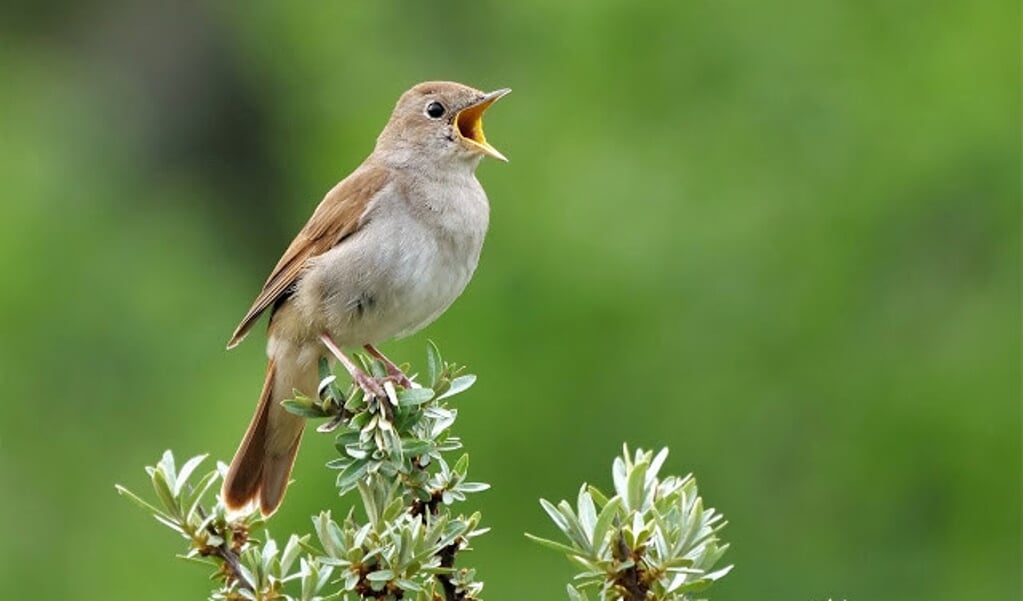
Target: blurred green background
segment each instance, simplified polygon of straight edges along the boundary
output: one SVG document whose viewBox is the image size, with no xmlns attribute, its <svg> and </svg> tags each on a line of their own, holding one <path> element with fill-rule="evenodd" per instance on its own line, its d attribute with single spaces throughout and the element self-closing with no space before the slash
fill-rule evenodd
<svg viewBox="0 0 1023 601">
<path fill-rule="evenodd" d="M 262 332 L 229 354 L 223 345 L 279 255 L 327 189 L 365 158 L 400 92 L 422 79 L 453 79 L 486 89 L 508 86 L 515 92 L 487 114 L 487 136 L 512 162 L 485 161 L 477 172 L 492 200 L 492 224 L 479 271 L 464 295 L 441 320 L 414 338 L 383 345 L 393 357 L 422 364 L 426 337 L 480 376 L 478 386 L 462 400 L 459 430 L 473 458 L 473 476 L 494 486 L 474 501 L 493 530 L 459 564 L 478 566 L 490 600 L 561 599 L 572 566 L 522 537 L 523 531 L 552 535 L 536 499 L 572 497 L 583 480 L 606 486 L 620 444 L 671 448 L 670 471 L 696 474 L 706 501 L 726 513 L 734 572 L 711 591 L 713 600 L 1020 599 L 1020 14 L 1016 2 L 627 2 L 321 3 L 114 2 L 5 3 L 0 16 L 0 268 L 3 272 L 0 429 L 0 589 L 8 599 L 201 599 L 207 590 L 203 570 L 171 558 L 180 542 L 114 493 L 114 482 L 145 490 L 144 467 L 165 449 L 229 459 L 253 410 L 264 369 Z M 309 530 L 308 516 L 331 500 L 328 436 L 306 436 L 292 490 L 271 531 Z"/>
</svg>

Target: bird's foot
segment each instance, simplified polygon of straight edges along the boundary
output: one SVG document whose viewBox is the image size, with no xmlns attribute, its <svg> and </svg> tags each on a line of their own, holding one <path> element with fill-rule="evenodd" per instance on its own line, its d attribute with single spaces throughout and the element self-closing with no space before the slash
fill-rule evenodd
<svg viewBox="0 0 1023 601">
<path fill-rule="evenodd" d="M 352 378 L 354 384 L 360 388 L 366 395 L 381 399 L 386 398 L 387 394 L 380 379 L 372 377 L 359 368 L 351 358 L 344 354 L 328 334 L 324 333 L 319 338 L 329 352 L 344 366 Z"/>
<path fill-rule="evenodd" d="M 405 389 L 410 389 L 414 386 L 411 381 L 404 373 L 399 370 L 395 372 L 388 370 L 388 375 L 381 379 L 382 380 L 395 383 Z"/>
<path fill-rule="evenodd" d="M 384 379 L 391 381 L 405 389 L 412 389 L 412 382 L 402 370 L 397 365 L 371 344 L 368 344 L 363 347 L 368 353 L 378 360 L 384 365 L 387 375 Z"/>
<path fill-rule="evenodd" d="M 360 370 L 356 369 L 351 375 L 355 384 L 368 396 L 372 396 L 379 399 L 383 399 L 387 397 L 386 391 L 382 385 L 381 379 L 371 376 Z"/>
<path fill-rule="evenodd" d="M 371 398 L 376 400 L 380 412 L 384 420 L 389 422 L 393 420 L 393 410 L 392 405 L 396 407 L 398 402 L 394 384 L 389 377 L 374 377 L 361 370 L 357 369 L 350 373 L 354 384 L 363 391 L 367 403 Z"/>
<path fill-rule="evenodd" d="M 367 403 L 372 399 L 376 399 L 377 405 L 384 419 L 389 422 L 393 420 L 393 412 L 392 405 L 397 406 L 398 402 L 394 385 L 388 377 L 375 377 L 366 373 L 358 368 L 350 372 L 354 384 L 363 391 Z"/>
</svg>

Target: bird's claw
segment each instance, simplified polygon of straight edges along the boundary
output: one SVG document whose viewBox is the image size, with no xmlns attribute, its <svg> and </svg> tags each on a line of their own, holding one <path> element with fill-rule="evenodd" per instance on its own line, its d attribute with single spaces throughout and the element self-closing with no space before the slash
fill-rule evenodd
<svg viewBox="0 0 1023 601">
<path fill-rule="evenodd" d="M 368 344 L 363 346 L 367 352 L 381 363 L 386 371 L 387 375 L 383 380 L 390 381 L 406 389 L 412 388 L 412 382 L 408 377 L 397 365 L 371 344 Z"/>
<path fill-rule="evenodd" d="M 386 393 L 379 380 L 360 371 L 352 375 L 354 382 L 367 396 L 371 396 L 379 399 L 386 397 Z"/>
<path fill-rule="evenodd" d="M 390 381 L 405 389 L 411 389 L 413 386 L 412 381 L 401 371 L 397 369 L 393 371 L 388 368 L 388 375 L 383 379 L 386 381 Z"/>
</svg>

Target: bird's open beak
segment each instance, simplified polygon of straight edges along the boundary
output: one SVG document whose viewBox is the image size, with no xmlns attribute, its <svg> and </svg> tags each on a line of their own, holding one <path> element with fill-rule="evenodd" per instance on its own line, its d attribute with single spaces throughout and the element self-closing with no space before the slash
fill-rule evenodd
<svg viewBox="0 0 1023 601">
<path fill-rule="evenodd" d="M 476 150 L 484 154 L 506 162 L 508 159 L 486 141 L 482 124 L 482 114 L 494 103 L 512 90 L 506 88 L 491 92 L 483 96 L 480 100 L 458 112 L 454 120 L 456 130 L 462 139 Z"/>
</svg>

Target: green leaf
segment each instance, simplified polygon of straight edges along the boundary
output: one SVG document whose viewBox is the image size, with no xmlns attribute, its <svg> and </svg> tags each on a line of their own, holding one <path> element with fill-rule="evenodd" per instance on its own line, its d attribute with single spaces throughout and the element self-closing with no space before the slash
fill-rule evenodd
<svg viewBox="0 0 1023 601">
<path fill-rule="evenodd" d="M 286 544 L 280 560 L 280 570 L 282 575 L 287 575 L 290 571 L 291 566 L 302 550 L 303 543 L 309 540 L 309 534 L 302 537 L 292 534 Z"/>
<path fill-rule="evenodd" d="M 579 519 L 584 533 L 588 539 L 592 541 L 595 523 L 597 518 L 595 505 L 593 500 L 587 491 L 587 487 L 584 483 L 579 491 L 577 504 Z"/>
<path fill-rule="evenodd" d="M 357 442 L 344 447 L 343 451 L 347 456 L 357 460 L 365 459 L 370 456 L 370 451 Z"/>
<path fill-rule="evenodd" d="M 668 455 L 669 451 L 667 447 L 663 447 L 657 454 L 650 463 L 650 467 L 648 472 L 652 477 L 656 477 Z"/>
<path fill-rule="evenodd" d="M 244 565 L 239 565 L 238 567 L 243 577 L 249 582 L 255 583 L 259 581 L 254 577 L 252 572 L 249 568 Z M 240 589 L 239 592 L 243 594 L 250 591 L 244 589 Z"/>
<path fill-rule="evenodd" d="M 268 538 L 263 546 L 258 566 L 263 574 L 270 574 L 272 571 L 272 563 L 278 552 L 277 542 L 268 536 Z"/>
<path fill-rule="evenodd" d="M 321 409 L 306 402 L 295 399 L 288 399 L 281 401 L 281 405 L 289 412 L 302 417 L 311 418 L 319 418 L 327 416 Z"/>
<path fill-rule="evenodd" d="M 429 452 L 433 449 L 433 445 L 430 441 L 415 439 L 402 439 L 402 451 L 405 456 L 418 456 L 423 455 Z"/>
<path fill-rule="evenodd" d="M 571 506 L 567 501 L 561 500 L 558 505 L 559 510 L 572 527 L 568 533 L 569 537 L 579 546 L 579 548 L 588 552 L 592 551 L 589 538 L 579 518 Z"/>
<path fill-rule="evenodd" d="M 127 498 L 141 508 L 150 513 L 155 514 L 163 514 L 163 511 L 150 504 L 137 495 L 121 485 L 115 485 L 115 490 L 121 495 Z"/>
<path fill-rule="evenodd" d="M 321 545 L 328 556 L 333 557 L 338 557 L 344 547 L 343 543 L 332 528 L 333 524 L 330 511 L 324 511 L 314 518 L 314 528 Z"/>
<path fill-rule="evenodd" d="M 475 375 L 463 375 L 465 376 L 460 376 L 451 381 L 448 390 L 438 397 L 438 400 L 442 400 L 451 397 L 468 389 L 473 386 L 477 379 Z"/>
<path fill-rule="evenodd" d="M 557 551 L 562 552 L 568 555 L 579 555 L 580 551 L 576 548 L 548 539 L 542 538 L 525 532 L 525 536 L 529 539 L 541 545 Z"/>
<path fill-rule="evenodd" d="M 716 581 L 729 573 L 734 566 L 730 565 L 726 567 L 711 573 L 706 574 L 694 581 L 688 583 L 676 589 L 677 592 L 699 592 L 705 590 Z"/>
<path fill-rule="evenodd" d="M 384 378 L 388 375 L 386 368 L 382 362 L 378 359 L 366 356 L 365 359 L 367 361 L 370 368 L 370 375 L 371 375 L 377 378 Z"/>
<path fill-rule="evenodd" d="M 161 467 L 154 470 L 151 477 L 152 483 L 154 490 L 170 516 L 178 516 L 181 510 L 169 484 L 167 474 L 162 465 Z M 173 473 L 173 464 L 170 467 Z"/>
<path fill-rule="evenodd" d="M 358 481 L 365 476 L 368 470 L 369 460 L 355 460 L 338 474 L 336 482 L 336 487 L 343 493 L 355 486 Z"/>
<path fill-rule="evenodd" d="M 565 518 L 554 505 L 545 499 L 541 498 L 539 501 L 542 507 L 555 524 L 566 536 L 570 536 L 569 534 L 571 527 Z"/>
<path fill-rule="evenodd" d="M 387 569 L 383 569 L 368 573 L 365 578 L 371 582 L 386 582 L 393 579 L 395 576 L 393 570 Z"/>
<path fill-rule="evenodd" d="M 628 474 L 625 461 L 622 457 L 616 457 L 613 462 L 612 469 L 613 485 L 615 493 L 625 501 L 628 499 Z"/>
<path fill-rule="evenodd" d="M 616 517 L 621 517 L 620 513 L 622 506 L 622 501 L 620 497 L 615 496 L 605 505 L 598 516 L 593 529 L 593 533 L 592 542 L 594 551 L 597 555 L 602 554 L 603 550 L 609 539 L 608 535 L 614 522 Z"/>
<path fill-rule="evenodd" d="M 422 586 L 416 582 L 408 579 L 398 579 L 395 583 L 397 586 L 406 591 L 419 592 L 424 590 Z"/>
<path fill-rule="evenodd" d="M 410 389 L 402 389 L 397 395 L 399 406 L 403 407 L 420 405 L 434 399 L 434 391 L 429 388 L 412 388 Z"/>
<path fill-rule="evenodd" d="M 440 352 L 437 346 L 432 340 L 427 340 L 427 373 L 430 384 L 430 388 L 436 388 L 441 373 L 444 365 Z"/>
<path fill-rule="evenodd" d="M 194 470 L 208 455 L 207 454 L 203 454 L 191 458 L 182 466 L 174 484 L 173 493 L 176 496 L 180 495 L 183 487 Z"/>
<path fill-rule="evenodd" d="M 645 510 L 644 506 L 644 501 L 646 497 L 645 491 L 646 473 L 649 466 L 647 462 L 643 461 L 634 465 L 627 478 L 627 501 L 626 506 L 629 510 L 641 512 Z"/>
<path fill-rule="evenodd" d="M 588 601 L 587 597 L 585 593 L 581 593 L 575 588 L 570 583 L 567 587 L 567 593 L 569 597 L 570 601 Z"/>
<path fill-rule="evenodd" d="M 730 546 L 729 544 L 724 544 L 708 550 L 708 554 L 701 560 L 701 566 L 708 569 L 714 565 L 724 554 Z"/>
<path fill-rule="evenodd" d="M 490 484 L 479 482 L 462 482 L 456 486 L 456 490 L 466 493 L 475 493 L 484 491 L 490 488 Z"/>
<path fill-rule="evenodd" d="M 171 529 L 187 537 L 186 533 L 177 520 L 162 513 L 157 513 L 152 515 L 156 520 Z"/>
<path fill-rule="evenodd" d="M 339 451 L 344 452 L 346 446 L 353 443 L 358 443 L 360 438 L 359 433 L 354 431 L 345 431 L 337 435 L 335 439 L 335 448 Z"/>
<path fill-rule="evenodd" d="M 175 556 L 180 559 L 192 562 L 203 565 L 205 567 L 213 566 L 216 567 L 217 563 L 210 558 L 206 557 L 200 557 L 192 555 L 181 555 L 179 554 Z M 189 553 L 195 553 L 198 551 L 194 550 Z"/>
<path fill-rule="evenodd" d="M 454 466 L 451 470 L 453 473 L 463 477 L 467 473 L 469 460 L 468 454 L 462 454 L 456 462 Z"/>
<path fill-rule="evenodd" d="M 161 458 L 156 467 L 157 471 L 162 473 L 170 488 L 173 489 L 176 476 L 175 460 L 172 451 L 168 449 L 162 454 Z"/>
<path fill-rule="evenodd" d="M 607 505 L 609 499 L 597 488 L 595 486 L 589 485 L 588 490 L 591 496 L 599 507 L 603 507 Z"/>
<path fill-rule="evenodd" d="M 216 481 L 219 474 L 217 471 L 211 471 L 203 476 L 196 485 L 190 496 L 190 500 L 185 510 L 185 515 L 186 519 L 190 516 L 194 514 L 206 493 L 210 490 Z"/>
</svg>

